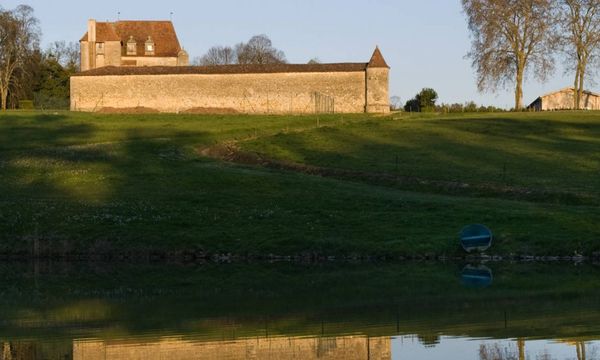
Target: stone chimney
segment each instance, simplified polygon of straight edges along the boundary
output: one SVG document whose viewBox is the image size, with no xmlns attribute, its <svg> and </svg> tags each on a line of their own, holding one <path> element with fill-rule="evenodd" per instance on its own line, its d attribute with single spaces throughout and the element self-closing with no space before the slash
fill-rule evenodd
<svg viewBox="0 0 600 360">
<path fill-rule="evenodd" d="M 88 20 L 88 41 L 91 42 L 96 42 L 96 23 L 97 23 L 95 19 L 92 19 Z"/>
</svg>

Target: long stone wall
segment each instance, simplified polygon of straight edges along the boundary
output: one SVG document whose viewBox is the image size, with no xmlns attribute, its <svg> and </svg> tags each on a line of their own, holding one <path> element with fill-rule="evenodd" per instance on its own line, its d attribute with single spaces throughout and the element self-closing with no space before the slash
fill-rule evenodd
<svg viewBox="0 0 600 360">
<path fill-rule="evenodd" d="M 96 112 L 105 109 L 118 109 L 149 108 L 161 112 L 177 113 L 204 109 L 208 111 L 222 111 L 246 113 L 315 113 L 319 101 L 328 100 L 328 106 L 333 108 L 336 113 L 361 113 L 367 111 L 367 83 L 365 70 L 351 72 L 304 72 L 232 74 L 191 74 L 135 75 L 76 76 L 71 79 L 71 110 L 76 111 Z M 380 74 L 378 88 L 374 93 L 378 100 L 378 104 L 389 104 L 387 97 L 387 77 Z M 382 111 L 382 105 L 378 105 L 377 109 Z"/>
</svg>

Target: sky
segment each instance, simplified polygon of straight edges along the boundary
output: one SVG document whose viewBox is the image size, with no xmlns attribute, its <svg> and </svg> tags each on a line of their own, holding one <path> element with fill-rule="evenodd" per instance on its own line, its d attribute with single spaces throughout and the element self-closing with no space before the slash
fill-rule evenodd
<svg viewBox="0 0 600 360">
<path fill-rule="evenodd" d="M 290 63 L 305 63 L 316 57 L 322 62 L 368 62 L 375 46 L 379 46 L 390 67 L 390 96 L 399 96 L 402 102 L 409 100 L 422 88 L 431 87 L 437 91 L 441 102 L 448 103 L 474 101 L 480 104 L 511 108 L 514 104 L 514 89 L 508 89 L 493 93 L 478 93 L 470 60 L 465 58 L 470 48 L 470 38 L 465 17 L 459 0 L 222 0 L 215 1 L 193 0 L 126 0 L 76 1 L 68 0 L 0 0 L 1 6 L 9 10 L 22 3 L 34 7 L 36 17 L 40 20 L 43 34 L 42 46 L 61 40 L 77 42 L 86 31 L 88 19 L 93 18 L 99 21 L 130 20 L 167 20 L 172 17 L 181 44 L 193 57 L 200 56 L 213 45 L 233 45 L 260 33 L 271 37 L 274 46 L 284 51 Z M 524 101 L 527 105 L 542 94 L 568 86 L 573 83 L 573 75 L 567 73 L 559 66 L 554 75 L 544 84 L 529 78 L 524 88 Z"/>
</svg>

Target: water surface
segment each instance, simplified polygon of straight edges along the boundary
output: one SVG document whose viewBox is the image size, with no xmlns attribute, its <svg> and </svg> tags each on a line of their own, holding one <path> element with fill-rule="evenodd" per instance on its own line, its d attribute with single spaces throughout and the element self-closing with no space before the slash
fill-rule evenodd
<svg viewBox="0 0 600 360">
<path fill-rule="evenodd" d="M 81 263 L 7 263 L 0 265 L 0 359 L 358 359 L 600 359 L 600 268 L 592 265 L 493 264 L 481 265 L 425 263 L 384 264 L 212 264 L 196 265 Z"/>
</svg>

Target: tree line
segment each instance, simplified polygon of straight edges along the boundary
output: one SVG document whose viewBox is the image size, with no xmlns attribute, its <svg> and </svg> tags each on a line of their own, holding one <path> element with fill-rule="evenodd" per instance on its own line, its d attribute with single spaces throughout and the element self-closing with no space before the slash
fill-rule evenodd
<svg viewBox="0 0 600 360">
<path fill-rule="evenodd" d="M 479 105 L 472 101 L 464 102 L 466 103 L 441 104 L 437 104 L 438 98 L 438 94 L 433 88 L 424 88 L 411 99 L 407 101 L 403 108 L 407 112 L 427 112 L 450 113 L 466 113 L 489 112 L 502 112 L 506 110 L 493 106 L 489 106 Z M 392 110 L 400 110 L 399 99 L 398 97 L 392 97 Z"/>
<path fill-rule="evenodd" d="M 79 49 L 77 44 L 60 41 L 52 43 L 44 51 L 40 47 L 41 32 L 38 19 L 34 15 L 34 10 L 30 6 L 22 5 L 12 10 L 6 10 L 0 7 L 0 102 L 2 110 L 20 107 L 35 107 L 68 108 L 70 87 L 69 82 L 70 76 L 79 70 Z M 24 102 L 19 99 L 32 99 L 33 103 Z"/>
<path fill-rule="evenodd" d="M 509 86 L 514 86 L 515 102 L 515 109 L 523 109 L 523 84 L 529 75 L 541 81 L 546 80 L 554 71 L 557 58 L 564 61 L 566 68 L 574 74 L 574 109 L 580 109 L 585 83 L 595 75 L 594 70 L 597 66 L 600 52 L 600 0 L 462 0 L 462 6 L 467 18 L 472 40 L 471 50 L 468 54 L 477 75 L 477 84 L 480 91 L 494 91 Z"/>
<path fill-rule="evenodd" d="M 254 36 L 247 42 L 241 42 L 234 46 L 214 46 L 209 49 L 206 54 L 198 58 L 194 59 L 193 64 L 203 66 L 225 65 L 234 64 L 274 64 L 287 62 L 284 52 L 274 47 L 269 37 L 264 34 Z"/>
</svg>

